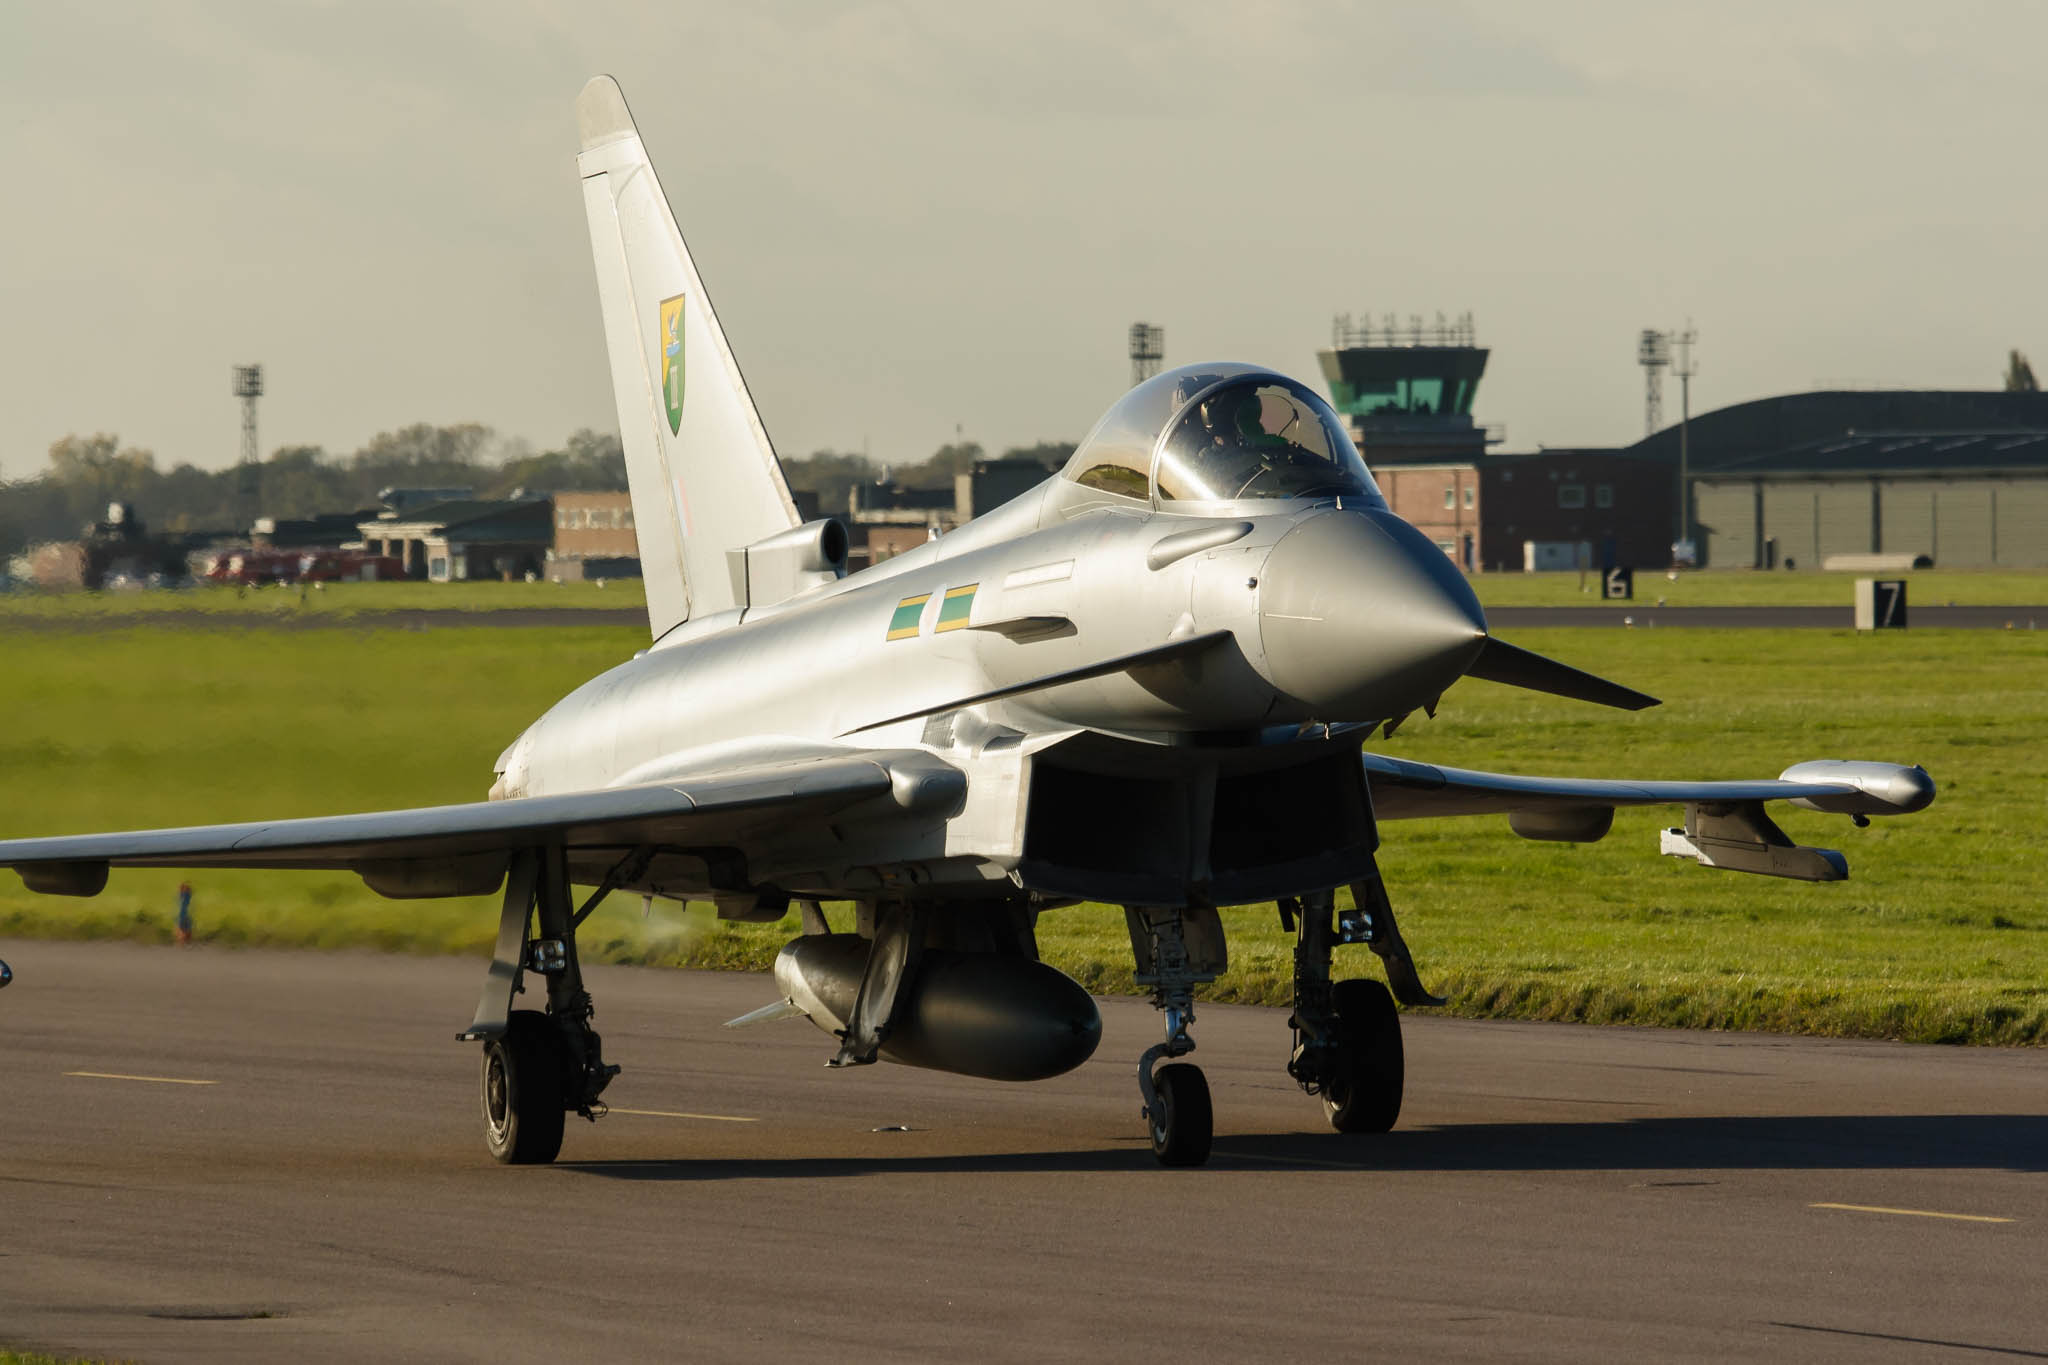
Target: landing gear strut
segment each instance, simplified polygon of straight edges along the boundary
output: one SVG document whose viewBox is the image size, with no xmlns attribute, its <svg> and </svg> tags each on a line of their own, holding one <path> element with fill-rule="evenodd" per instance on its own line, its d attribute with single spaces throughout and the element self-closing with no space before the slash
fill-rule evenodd
<svg viewBox="0 0 2048 1365">
<path fill-rule="evenodd" d="M 603 1062 L 600 1037 L 592 1025 L 594 1007 L 581 976 L 574 931 L 625 870 L 623 862 L 580 910 L 572 913 L 563 849 L 555 847 L 516 852 L 509 867 L 496 946 L 474 1022 L 458 1037 L 484 1043 L 480 1091 L 487 1146 L 498 1161 L 509 1164 L 546 1164 L 559 1154 L 567 1111 L 593 1120 L 604 1112 L 599 1096 L 620 1068 Z M 546 1011 L 510 1010 L 512 996 L 523 991 L 525 972 L 544 976 L 547 996 Z"/>
<path fill-rule="evenodd" d="M 1401 1108 L 1405 1074 L 1399 1017 L 1393 997 L 1409 1005 L 1440 1005 L 1446 1002 L 1421 986 L 1376 868 L 1369 877 L 1353 886 L 1355 908 L 1338 916 L 1331 891 L 1278 902 L 1282 925 L 1297 934 L 1294 968 L 1293 1048 L 1287 1070 L 1308 1094 L 1320 1096 L 1330 1123 L 1339 1133 L 1385 1132 L 1395 1124 Z M 1394 993 L 1372 979 L 1330 980 L 1333 948 L 1362 942 L 1382 958 Z"/>
<path fill-rule="evenodd" d="M 1138 1076 L 1152 1148 L 1160 1164 L 1171 1167 L 1200 1166 L 1210 1155 L 1213 1133 L 1213 1110 L 1206 1080 L 1198 1065 L 1173 1061 L 1155 1067 L 1161 1060 L 1182 1057 L 1195 1049 L 1188 1030 L 1194 1019 L 1193 986 L 1215 979 L 1224 968 L 1222 926 L 1212 906 L 1125 908 L 1136 962 L 1136 983 L 1151 986 L 1154 1006 L 1164 1012 L 1166 1038 L 1141 1055 Z"/>
</svg>

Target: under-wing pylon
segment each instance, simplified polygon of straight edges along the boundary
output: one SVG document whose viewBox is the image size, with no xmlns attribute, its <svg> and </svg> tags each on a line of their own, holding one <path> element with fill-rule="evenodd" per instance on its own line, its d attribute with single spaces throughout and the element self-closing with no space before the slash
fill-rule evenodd
<svg viewBox="0 0 2048 1365">
<path fill-rule="evenodd" d="M 853 574 L 838 521 L 803 522 L 618 86 L 601 76 L 578 99 L 579 167 L 650 605 L 651 647 L 563 697 L 505 748 L 484 803 L 118 834 L 74 833 L 0 841 L 0 860 L 41 893 L 94 895 L 121 866 L 345 868 L 387 897 L 504 893 L 496 947 L 466 1037 L 484 1043 L 482 1110 L 489 1149 L 509 1163 L 553 1160 L 568 1112 L 596 1116 L 612 1079 L 577 956 L 578 927 L 611 891 L 713 902 L 724 919 L 779 921 L 795 906 L 804 929 L 776 964 L 777 999 L 737 1023 L 804 1016 L 834 1035 L 839 1067 L 882 1060 L 1018 1081 L 1060 1074 L 1094 1052 L 1100 1024 L 1087 993 L 1037 958 L 1037 917 L 1085 901 L 1122 907 L 1138 980 L 1162 1011 L 1164 1035 L 1138 1062 L 1153 1150 L 1166 1164 L 1199 1164 L 1210 1151 L 1212 1099 L 1192 1052 L 1196 988 L 1229 967 L 1219 906 L 1272 902 L 1296 944 L 1290 1073 L 1342 1132 L 1384 1131 L 1399 1117 L 1405 1073 L 1397 1004 L 1431 1005 L 1375 859 L 1385 820 L 1502 813 L 1525 838 L 1586 841 L 1604 837 L 1619 806 L 1682 807 L 1660 848 L 1711 867 L 1824 882 L 1847 875 L 1840 853 L 1795 845 L 1765 812 L 1773 800 L 1866 821 L 1925 808 L 1935 788 L 1919 767 L 1823 759 L 1757 781 L 1619 781 L 1470 772 L 1364 752 L 1364 740 L 1436 706 L 1467 676 L 1633 711 L 1656 699 L 1496 639 L 1466 581 L 1442 552 L 1391 511 L 1327 401 L 1288 375 L 1237 362 L 1181 366 L 1130 389 L 1045 483 L 947 536 Z M 1332 979 L 1333 952 L 1356 944 L 1380 956 L 1389 982 Z M 511 1008 L 528 979 L 543 984 L 544 1010 Z"/>
</svg>

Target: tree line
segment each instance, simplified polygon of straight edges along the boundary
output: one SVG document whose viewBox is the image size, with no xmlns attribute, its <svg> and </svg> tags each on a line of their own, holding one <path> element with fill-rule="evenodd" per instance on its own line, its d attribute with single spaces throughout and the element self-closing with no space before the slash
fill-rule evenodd
<svg viewBox="0 0 2048 1365">
<path fill-rule="evenodd" d="M 256 466 L 206 470 L 184 462 L 162 470 L 153 451 L 124 443 L 114 434 L 69 435 L 50 445 L 46 469 L 29 479 L 0 484 L 0 562 L 33 544 L 77 538 L 116 502 L 130 503 L 153 532 L 247 535 L 251 517 L 300 518 L 326 513 L 375 510 L 379 490 L 393 486 L 471 488 L 478 498 L 502 498 L 518 492 L 623 491 L 628 485 L 618 436 L 584 429 L 571 434 L 558 448 L 541 451 L 476 422 L 446 426 L 418 423 L 379 434 L 354 453 L 338 456 L 312 445 L 283 445 Z M 887 466 L 862 455 L 825 451 L 783 461 L 792 488 L 817 492 L 824 512 L 842 512 L 854 482 L 887 482 L 909 488 L 942 488 L 986 456 L 979 444 L 948 444 L 920 463 Z M 1004 452 L 1056 468 L 1074 448 L 1068 443 L 1048 442 Z"/>
</svg>

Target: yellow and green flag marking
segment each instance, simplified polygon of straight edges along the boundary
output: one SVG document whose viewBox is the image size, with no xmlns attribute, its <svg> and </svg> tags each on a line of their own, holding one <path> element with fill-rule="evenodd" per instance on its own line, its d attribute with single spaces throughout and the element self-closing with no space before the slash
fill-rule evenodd
<svg viewBox="0 0 2048 1365">
<path fill-rule="evenodd" d="M 899 602 L 891 618 L 886 638 L 891 641 L 917 636 L 922 610 L 932 594 L 926 593 L 903 599 Z"/>
<path fill-rule="evenodd" d="M 968 625 L 968 621 L 978 584 L 970 584 L 961 587 L 951 588 L 946 592 L 935 629 L 940 632 L 964 628 Z"/>
<path fill-rule="evenodd" d="M 967 627 L 978 583 L 948 589 L 944 596 L 935 629 L 938 633 Z M 891 616 L 886 637 L 890 641 L 911 638 L 918 635 L 921 618 L 932 594 L 925 593 L 901 599 Z"/>
</svg>

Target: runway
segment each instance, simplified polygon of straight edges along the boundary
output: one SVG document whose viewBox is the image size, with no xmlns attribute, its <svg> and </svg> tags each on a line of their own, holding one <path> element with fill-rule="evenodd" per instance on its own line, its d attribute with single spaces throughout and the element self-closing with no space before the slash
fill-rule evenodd
<svg viewBox="0 0 2048 1365">
<path fill-rule="evenodd" d="M 1407 1018 L 1408 1098 L 1400 1129 L 1376 1138 L 1338 1138 L 1284 1075 L 1285 1012 L 1204 1005 L 1194 1032 L 1216 1098 L 1217 1154 L 1204 1170 L 1157 1169 L 1139 1131 L 1134 1061 L 1159 1028 L 1144 1001 L 1108 1000 L 1097 1060 L 1060 1079 L 1020 1088 L 887 1066 L 828 1073 L 829 1040 L 801 1020 L 726 1032 L 717 1024 L 771 998 L 763 977 L 599 967 L 589 973 L 608 1056 L 626 1068 L 607 1096 L 622 1112 L 572 1127 L 558 1167 L 499 1169 L 485 1155 L 474 1109 L 477 1049 L 452 1041 L 473 1006 L 483 963 L 449 959 L 0 941 L 17 979 L 0 996 L 0 1345 L 153 1361 L 965 1360 L 1608 1359 L 2048 1359 L 2048 1051 L 1964 1050 L 1737 1035 Z"/>
</svg>

